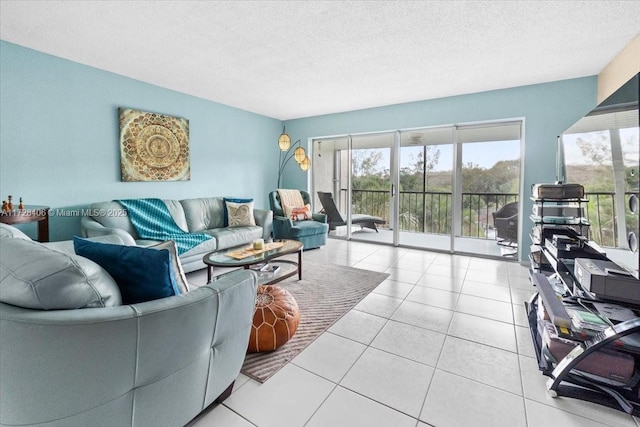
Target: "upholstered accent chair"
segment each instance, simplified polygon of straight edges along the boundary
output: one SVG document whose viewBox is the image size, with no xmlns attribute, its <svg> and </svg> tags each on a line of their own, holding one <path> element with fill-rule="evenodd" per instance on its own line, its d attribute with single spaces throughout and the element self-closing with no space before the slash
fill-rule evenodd
<svg viewBox="0 0 640 427">
<path fill-rule="evenodd" d="M 329 226 L 327 223 L 327 216 L 324 214 L 312 213 L 309 219 L 301 220 L 296 220 L 286 216 L 280 198 L 278 191 L 271 191 L 268 196 L 271 210 L 273 211 L 273 239 L 290 239 L 300 241 L 304 246 L 304 250 L 321 247 L 326 244 L 327 237 Z M 311 197 L 308 191 L 301 190 L 300 192 L 305 206 L 311 204 Z"/>
</svg>

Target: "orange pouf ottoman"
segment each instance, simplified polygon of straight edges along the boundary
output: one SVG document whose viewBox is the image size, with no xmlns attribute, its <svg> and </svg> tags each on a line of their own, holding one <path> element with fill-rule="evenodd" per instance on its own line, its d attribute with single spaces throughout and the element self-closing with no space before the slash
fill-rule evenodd
<svg viewBox="0 0 640 427">
<path fill-rule="evenodd" d="M 255 353 L 275 350 L 286 343 L 295 333 L 299 324 L 300 316 L 298 304 L 290 293 L 283 289 L 276 286 L 261 286 L 258 287 L 252 330 L 251 331 L 248 352 Z"/>
</svg>

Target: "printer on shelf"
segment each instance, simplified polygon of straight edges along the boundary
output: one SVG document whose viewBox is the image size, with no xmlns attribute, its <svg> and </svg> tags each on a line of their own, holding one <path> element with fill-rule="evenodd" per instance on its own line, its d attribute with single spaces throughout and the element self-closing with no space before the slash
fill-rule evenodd
<svg viewBox="0 0 640 427">
<path fill-rule="evenodd" d="M 584 290 L 593 294 L 598 298 L 632 304 L 640 305 L 640 280 L 631 272 L 609 260 L 605 260 L 586 258 L 575 258 L 574 271 L 575 278 Z"/>
</svg>

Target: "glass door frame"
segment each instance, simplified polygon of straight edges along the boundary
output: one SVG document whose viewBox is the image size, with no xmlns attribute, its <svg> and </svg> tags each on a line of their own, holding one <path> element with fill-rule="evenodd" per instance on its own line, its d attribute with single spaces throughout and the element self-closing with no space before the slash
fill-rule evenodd
<svg viewBox="0 0 640 427">
<path fill-rule="evenodd" d="M 377 243 L 398 246 L 399 228 L 395 225 L 398 221 L 393 219 L 398 214 L 397 191 L 399 184 L 399 167 L 394 164 L 398 158 L 400 130 L 382 131 L 309 138 L 309 145 L 314 154 L 317 146 L 319 156 L 323 146 L 319 144 L 331 141 L 339 141 L 340 148 L 333 148 L 332 157 L 333 164 L 331 182 L 331 189 L 338 208 L 343 214 L 346 225 L 346 233 L 333 238 L 360 241 L 357 237 L 353 239 L 352 226 L 353 202 L 352 192 L 353 180 L 353 163 L 354 139 L 361 137 L 370 137 L 378 135 L 385 136 L 392 136 L 392 143 L 383 147 L 371 147 L 375 148 L 389 148 L 389 177 L 390 185 L 388 189 L 389 201 L 387 216 L 389 216 L 389 223 L 393 230 L 391 241 L 379 241 Z M 308 183 L 313 193 L 313 200 L 318 202 L 316 194 L 319 180 L 313 168 L 313 172 L 308 179 Z M 346 180 L 346 198 L 342 200 L 342 190 L 345 183 L 344 176 Z M 324 179 L 325 189 L 328 183 Z"/>
<path fill-rule="evenodd" d="M 347 155 L 349 159 L 347 178 L 346 216 L 347 228 L 346 239 L 351 240 L 358 241 L 358 238 L 353 239 L 352 228 L 353 200 L 352 196 L 353 158 L 353 139 L 359 137 L 393 135 L 392 143 L 389 147 L 389 168 L 390 186 L 387 190 L 389 195 L 389 224 L 392 229 L 392 237 L 391 242 L 381 241 L 379 243 L 386 244 L 390 244 L 394 246 L 399 246 L 399 239 L 398 214 L 397 191 L 399 184 L 399 166 L 397 161 L 399 150 L 399 140 L 400 130 L 394 131 L 386 131 L 352 134 L 347 135 Z"/>
<path fill-rule="evenodd" d="M 452 196 L 451 231 L 449 235 L 449 249 L 420 248 L 427 250 L 445 251 L 452 254 L 456 253 L 456 237 L 461 237 L 463 224 L 462 218 L 463 192 L 462 166 L 463 158 L 462 154 L 463 146 L 467 142 L 459 142 L 458 130 L 473 127 L 485 127 L 498 126 L 513 123 L 520 123 L 520 149 L 519 194 L 523 195 L 524 176 L 525 117 L 519 117 L 454 124 L 448 124 L 382 131 L 344 134 L 331 136 L 310 138 L 310 145 L 315 149 L 315 143 L 322 140 L 341 139 L 346 139 L 348 164 L 347 168 L 347 186 L 346 205 L 341 208 L 346 216 L 347 228 L 345 235 L 335 237 L 350 240 L 361 241 L 351 231 L 353 208 L 352 187 L 353 165 L 352 161 L 353 151 L 353 139 L 361 136 L 393 135 L 393 142 L 390 148 L 389 179 L 390 183 L 389 194 L 389 226 L 392 230 L 392 242 L 381 241 L 377 243 L 396 246 L 400 246 L 400 234 L 399 221 L 400 211 L 399 194 L 401 159 L 400 161 L 402 133 L 439 128 L 452 128 Z M 341 191 L 341 174 L 343 158 L 338 151 L 334 151 L 334 173 L 332 189 L 338 199 Z M 518 229 L 518 241 L 522 243 L 522 216 L 521 214 Z M 523 212 L 524 197 L 519 197 L 519 211 Z M 517 259 L 519 259 L 522 248 L 519 244 Z M 315 184 L 315 177 L 311 184 Z"/>
<path fill-rule="evenodd" d="M 452 145 L 453 143 L 452 186 L 452 223 L 450 236 L 450 246 L 449 251 L 451 254 L 455 253 L 455 244 L 456 236 L 462 236 L 462 196 L 463 190 L 462 186 L 463 182 L 462 175 L 462 145 L 458 140 L 458 131 L 459 125 L 453 125 Z"/>
<path fill-rule="evenodd" d="M 515 259 L 520 259 L 523 245 L 523 225 L 528 217 L 523 214 L 526 195 L 524 188 L 524 166 L 525 144 L 525 117 L 515 117 L 496 120 L 492 120 L 463 123 L 453 125 L 454 163 L 453 186 L 454 190 L 453 197 L 453 201 L 454 209 L 452 221 L 451 246 L 451 253 L 456 253 L 456 248 L 455 241 L 457 237 L 463 237 L 463 214 L 462 210 L 463 206 L 463 147 L 467 144 L 472 144 L 477 142 L 465 141 L 461 141 L 462 137 L 458 134 L 468 129 L 488 128 L 502 126 L 515 125 L 519 125 L 519 133 L 518 137 L 519 143 L 518 212 L 519 212 L 517 232 L 517 238 L 518 244 L 515 254 Z"/>
<path fill-rule="evenodd" d="M 421 146 L 424 150 L 422 173 L 423 186 L 422 218 L 422 232 L 417 232 L 425 235 L 434 234 L 427 231 L 428 226 L 426 220 L 428 204 L 432 210 L 434 206 L 434 198 L 427 199 L 427 194 L 431 194 L 426 183 L 432 179 L 427 177 L 431 172 L 427 164 L 432 160 L 429 148 L 434 148 L 439 156 L 443 146 L 446 150 L 445 158 L 448 154 L 451 159 L 447 166 L 452 170 L 454 165 L 454 135 L 455 125 L 446 124 L 442 125 L 409 128 L 398 130 L 399 157 L 397 166 L 398 174 L 398 188 L 400 188 L 401 177 L 399 172 L 411 164 L 403 161 L 403 150 L 415 145 L 409 142 L 414 138 L 425 138 L 414 146 Z M 451 232 L 447 235 L 437 236 L 437 244 L 434 239 L 430 239 L 428 244 L 418 244 L 411 236 L 413 230 L 405 230 L 401 235 L 400 230 L 400 210 L 402 202 L 399 196 L 397 202 L 398 210 L 396 218 L 398 219 L 398 231 L 397 246 L 404 246 L 424 250 L 432 250 L 442 252 L 451 252 Z M 445 223 L 452 224 L 453 217 L 453 197 L 451 197 L 451 205 L 446 209 L 451 209 L 451 214 L 445 216 Z M 452 196 L 454 181 L 452 175 L 448 183 Z M 438 209 L 437 223 L 441 222 L 440 213 L 441 205 Z M 430 211 L 429 216 L 432 217 L 434 211 Z M 446 148 L 450 149 L 449 153 Z"/>
</svg>

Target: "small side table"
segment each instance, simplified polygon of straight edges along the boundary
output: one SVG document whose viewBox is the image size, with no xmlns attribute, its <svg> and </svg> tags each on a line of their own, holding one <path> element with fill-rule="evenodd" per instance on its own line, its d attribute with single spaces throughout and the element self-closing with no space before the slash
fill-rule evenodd
<svg viewBox="0 0 640 427">
<path fill-rule="evenodd" d="M 37 240 L 40 242 L 49 242 L 49 206 L 25 205 L 23 210 L 15 209 L 11 211 L 2 211 L 0 215 L 0 222 L 11 225 L 35 222 L 38 222 L 38 236 Z"/>
</svg>

